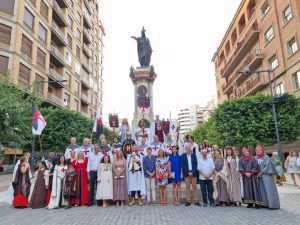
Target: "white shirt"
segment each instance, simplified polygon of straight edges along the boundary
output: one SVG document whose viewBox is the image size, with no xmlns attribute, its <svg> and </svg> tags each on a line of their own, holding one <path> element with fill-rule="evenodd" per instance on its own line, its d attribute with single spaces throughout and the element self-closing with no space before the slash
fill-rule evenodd
<svg viewBox="0 0 300 225">
<path fill-rule="evenodd" d="M 189 154 L 191 155 L 187 154 L 188 166 L 189 171 L 192 171 L 192 163 L 191 154 Z"/>
<path fill-rule="evenodd" d="M 298 157 L 296 165 L 299 167 L 300 167 L 300 157 Z"/>
<path fill-rule="evenodd" d="M 102 159 L 104 155 L 102 153 L 98 153 L 97 155 L 94 153 L 90 153 L 88 158 L 87 171 L 88 172 L 93 171 L 97 171 L 98 167 L 99 166 Z"/>
<path fill-rule="evenodd" d="M 198 165 L 197 169 L 200 170 L 198 169 L 202 170 L 203 173 L 207 175 L 211 173 L 215 169 L 215 165 L 212 158 L 206 157 L 208 158 L 204 160 L 201 156 L 198 160 Z M 206 180 L 204 176 L 200 173 L 199 174 L 199 179 L 202 180 Z M 211 176 L 210 175 L 209 180 L 213 180 L 213 176 Z"/>
</svg>

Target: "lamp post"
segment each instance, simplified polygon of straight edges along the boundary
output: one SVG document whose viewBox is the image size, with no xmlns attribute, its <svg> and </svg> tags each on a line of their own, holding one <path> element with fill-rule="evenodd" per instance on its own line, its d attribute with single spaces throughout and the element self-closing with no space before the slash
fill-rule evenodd
<svg viewBox="0 0 300 225">
<path fill-rule="evenodd" d="M 280 159 L 281 163 L 283 163 L 283 157 L 282 146 L 280 140 L 280 136 L 278 127 L 277 114 L 276 109 L 275 102 L 272 85 L 271 74 L 272 70 L 268 69 L 269 70 L 251 71 L 249 67 L 245 67 L 243 71 L 239 72 L 245 75 L 248 75 L 254 73 L 267 73 L 268 75 L 268 85 L 269 87 L 272 100 L 271 101 L 273 118 L 274 120 L 276 136 L 278 148 L 278 152 Z"/>
</svg>

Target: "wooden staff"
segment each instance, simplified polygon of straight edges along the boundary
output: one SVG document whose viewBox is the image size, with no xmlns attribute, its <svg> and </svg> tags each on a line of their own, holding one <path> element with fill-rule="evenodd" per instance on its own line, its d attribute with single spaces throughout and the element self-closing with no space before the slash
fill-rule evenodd
<svg viewBox="0 0 300 225">
<path fill-rule="evenodd" d="M 43 151 L 42 146 L 41 136 L 39 135 L 38 134 L 39 139 L 40 147 L 41 154 L 43 155 Z"/>
</svg>

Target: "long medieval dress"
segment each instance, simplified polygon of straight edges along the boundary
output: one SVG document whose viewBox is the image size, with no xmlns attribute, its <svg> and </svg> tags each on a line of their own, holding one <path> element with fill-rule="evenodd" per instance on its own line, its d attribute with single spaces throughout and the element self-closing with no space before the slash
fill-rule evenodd
<svg viewBox="0 0 300 225">
<path fill-rule="evenodd" d="M 263 204 L 262 200 L 261 193 L 257 179 L 256 175 L 259 171 L 259 168 L 257 160 L 253 157 L 248 157 L 250 158 L 246 160 L 242 157 L 239 161 L 239 170 L 242 175 L 243 182 L 244 198 L 244 203 L 248 204 L 252 204 L 261 205 Z M 244 174 L 251 173 L 251 177 L 248 177 Z"/>
<path fill-rule="evenodd" d="M 263 206 L 267 207 L 270 209 L 278 209 L 280 208 L 280 204 L 279 197 L 276 185 L 274 179 L 274 175 L 278 174 L 273 164 L 271 159 L 266 155 L 265 154 L 263 158 L 257 158 L 260 170 L 262 172 L 262 176 L 258 178 L 258 181 L 261 192 L 262 199 L 263 201 Z"/>
<path fill-rule="evenodd" d="M 46 190 L 46 186 L 48 186 L 49 182 L 49 174 L 48 170 L 42 169 L 44 170 L 38 170 L 37 173 L 37 178 L 34 187 L 29 204 L 29 207 L 33 209 L 40 208 L 44 207 L 46 202 L 45 203 L 47 188 Z"/>
<path fill-rule="evenodd" d="M 120 177 L 117 177 L 114 173 L 113 186 L 113 198 L 115 201 L 119 201 L 119 200 L 123 201 L 128 199 L 128 189 L 127 185 L 126 166 L 126 160 L 124 159 L 120 160 L 115 160 L 115 169 L 120 172 L 120 171 L 124 170 L 123 175 L 122 173 Z M 125 160 L 125 164 L 124 162 Z"/>
<path fill-rule="evenodd" d="M 229 187 L 228 184 L 229 183 L 228 179 L 226 175 L 226 166 L 224 169 L 224 159 L 222 158 L 220 159 L 214 159 L 215 166 L 214 185 L 214 199 L 215 199 L 217 203 L 221 204 L 222 203 L 229 203 L 230 200 L 228 191 L 227 187 Z"/>
<path fill-rule="evenodd" d="M 227 156 L 225 159 L 225 163 L 227 174 L 228 179 L 229 183 L 229 194 L 230 202 L 238 203 L 242 202 L 241 193 L 241 187 L 239 179 L 238 166 L 238 158 L 232 158 L 231 156 Z"/>
<path fill-rule="evenodd" d="M 98 181 L 96 195 L 96 200 L 112 200 L 113 198 L 113 180 L 112 165 L 109 163 L 101 163 L 98 167 L 97 176 L 98 174 Z"/>
<path fill-rule="evenodd" d="M 16 207 L 26 207 L 28 204 L 28 197 L 30 193 L 30 187 L 31 185 L 29 175 L 29 169 L 28 167 L 25 173 L 24 172 L 23 174 L 21 170 L 22 166 L 26 166 L 24 165 L 19 165 L 17 170 L 16 173 L 15 178 L 13 182 L 14 193 L 13 206 Z"/>
<path fill-rule="evenodd" d="M 88 159 L 86 159 L 82 162 L 74 161 L 73 164 L 74 169 L 75 167 L 75 172 L 77 176 L 76 185 L 76 198 L 72 199 L 72 204 L 75 205 L 87 205 L 89 202 L 89 198 L 88 181 L 88 177 L 86 169 L 87 167 Z"/>
</svg>

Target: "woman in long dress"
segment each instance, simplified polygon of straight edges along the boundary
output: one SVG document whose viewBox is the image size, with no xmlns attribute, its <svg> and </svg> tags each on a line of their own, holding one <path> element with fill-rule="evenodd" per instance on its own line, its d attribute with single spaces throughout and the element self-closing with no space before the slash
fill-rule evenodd
<svg viewBox="0 0 300 225">
<path fill-rule="evenodd" d="M 126 168 L 126 161 L 122 152 L 120 148 L 119 148 L 117 149 L 116 150 L 116 157 L 113 163 L 113 177 L 114 175 L 113 184 L 113 200 L 116 201 L 118 206 L 120 201 L 122 206 L 123 204 L 124 206 L 124 202 L 128 200 L 128 189 L 127 185 Z"/>
<path fill-rule="evenodd" d="M 65 175 L 66 175 L 67 167 L 65 157 L 64 155 L 63 155 L 59 157 L 59 161 L 57 165 L 55 165 L 53 174 L 52 189 L 50 200 L 48 207 L 48 209 L 56 209 L 56 208 L 65 206 L 64 191 L 64 187 L 63 187 Z"/>
<path fill-rule="evenodd" d="M 27 206 L 28 204 L 28 198 L 30 191 L 30 184 L 31 186 L 29 175 L 29 168 L 28 164 L 27 159 L 24 155 L 20 160 L 20 163 L 16 172 L 15 177 L 13 183 L 14 193 L 13 206 L 16 208 L 22 208 Z"/>
<path fill-rule="evenodd" d="M 29 204 L 29 207 L 33 209 L 40 208 L 44 207 L 45 205 L 46 195 L 49 183 L 49 173 L 47 169 L 47 166 L 44 160 L 39 163 L 39 168 L 36 173 L 37 173 L 37 178 L 34 187 Z"/>
<path fill-rule="evenodd" d="M 122 121 L 122 124 L 119 129 L 120 130 L 121 140 L 122 145 L 123 143 L 126 138 L 126 134 L 129 132 L 130 132 L 128 121 L 125 117 Z"/>
<path fill-rule="evenodd" d="M 88 159 L 86 158 L 85 157 L 83 152 L 81 150 L 78 154 L 78 156 L 77 160 L 73 161 L 73 163 L 72 164 L 75 169 L 75 172 L 77 176 L 76 179 L 76 198 L 73 198 L 72 200 L 72 204 L 76 206 L 85 205 L 87 205 L 89 202 L 88 177 L 86 168 L 87 168 Z"/>
<path fill-rule="evenodd" d="M 166 158 L 165 153 L 161 148 L 158 152 L 158 156 L 156 160 L 156 177 L 157 183 L 159 187 L 160 203 L 162 206 L 166 206 L 167 205 L 166 198 L 166 187 L 168 183 L 168 171 L 169 173 L 168 167 L 169 161 L 167 157 Z"/>
<path fill-rule="evenodd" d="M 111 164 L 109 155 L 104 155 L 104 156 L 101 163 L 98 167 L 98 179 L 97 177 L 98 182 L 96 196 L 96 200 L 103 200 L 103 207 L 106 208 L 109 206 L 107 200 L 112 200 L 113 198 L 113 183 L 112 166 Z"/>
<path fill-rule="evenodd" d="M 291 175 L 292 180 L 295 186 L 297 187 L 296 179 L 295 178 L 295 173 L 300 179 L 300 171 L 297 167 L 297 155 L 296 151 L 290 151 L 288 156 L 285 162 L 285 168 L 287 169 L 287 173 Z"/>
<path fill-rule="evenodd" d="M 238 158 L 234 153 L 233 149 L 229 146 L 228 145 L 225 149 L 225 161 L 224 161 L 227 173 L 227 177 L 229 182 L 229 195 L 230 203 L 236 206 L 238 204 L 242 202 L 241 188 L 240 181 L 240 175 L 238 172 Z"/>
</svg>

